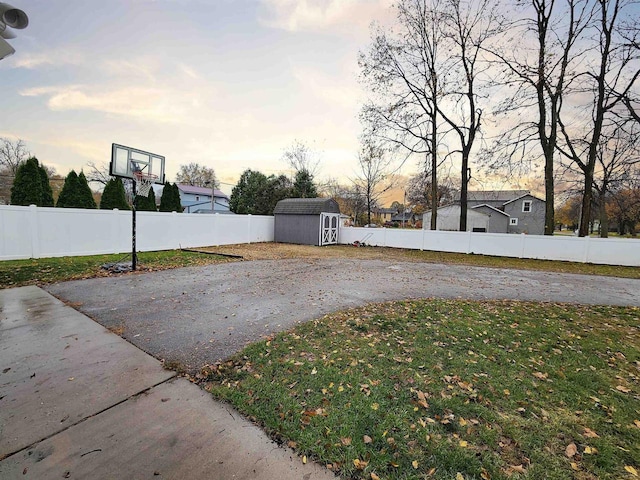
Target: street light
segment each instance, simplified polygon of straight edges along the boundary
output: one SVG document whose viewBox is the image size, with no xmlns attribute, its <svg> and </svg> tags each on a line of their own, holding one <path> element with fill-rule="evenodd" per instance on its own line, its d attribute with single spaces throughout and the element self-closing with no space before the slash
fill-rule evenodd
<svg viewBox="0 0 640 480">
<path fill-rule="evenodd" d="M 25 29 L 28 25 L 28 18 L 25 12 L 5 3 L 0 2 L 0 60 L 15 53 L 13 47 L 4 39 L 10 39 L 16 36 L 10 28 L 17 29 Z"/>
</svg>

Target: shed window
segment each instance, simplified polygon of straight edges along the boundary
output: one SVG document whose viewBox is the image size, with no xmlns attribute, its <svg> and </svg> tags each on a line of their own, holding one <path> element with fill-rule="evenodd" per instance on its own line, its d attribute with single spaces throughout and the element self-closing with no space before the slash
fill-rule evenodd
<svg viewBox="0 0 640 480">
<path fill-rule="evenodd" d="M 199 201 L 200 199 L 199 195 L 198 197 L 197 195 L 195 198 L 196 201 Z"/>
<path fill-rule="evenodd" d="M 522 206 L 522 212 L 531 212 L 532 202 L 531 200 L 524 200 Z"/>
<path fill-rule="evenodd" d="M 510 218 L 510 225 L 518 225 L 518 218 Z"/>
</svg>

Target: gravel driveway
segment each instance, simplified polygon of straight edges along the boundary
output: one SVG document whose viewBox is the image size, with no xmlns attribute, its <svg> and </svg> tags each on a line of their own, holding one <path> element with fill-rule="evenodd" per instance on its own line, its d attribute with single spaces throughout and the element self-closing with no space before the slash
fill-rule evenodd
<svg viewBox="0 0 640 480">
<path fill-rule="evenodd" d="M 507 299 L 552 302 L 640 306 L 640 280 L 531 271 L 524 271 L 427 263 L 328 258 L 310 259 L 265 260 L 227 263 L 131 275 L 66 282 L 48 286 L 48 291 L 157 358 L 180 363 L 190 372 L 195 372 L 203 365 L 225 358 L 262 337 L 334 311 L 373 302 L 413 298 Z"/>
</svg>

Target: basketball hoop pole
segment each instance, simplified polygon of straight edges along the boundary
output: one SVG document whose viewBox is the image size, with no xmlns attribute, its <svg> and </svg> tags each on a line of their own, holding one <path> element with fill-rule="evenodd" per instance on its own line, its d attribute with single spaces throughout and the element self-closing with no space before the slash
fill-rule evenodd
<svg viewBox="0 0 640 480">
<path fill-rule="evenodd" d="M 136 206 L 137 200 L 136 181 L 135 177 L 132 178 L 133 190 L 132 213 L 132 271 L 136 271 L 137 260 L 136 245 Z"/>
</svg>

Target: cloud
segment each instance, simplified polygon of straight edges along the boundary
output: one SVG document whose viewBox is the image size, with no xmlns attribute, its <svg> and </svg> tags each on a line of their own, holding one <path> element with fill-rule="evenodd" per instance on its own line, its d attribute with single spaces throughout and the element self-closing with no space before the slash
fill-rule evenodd
<svg viewBox="0 0 640 480">
<path fill-rule="evenodd" d="M 319 31 L 339 29 L 351 32 L 355 30 L 366 31 L 370 22 L 385 16 L 388 12 L 392 2 L 391 0 L 262 0 L 263 6 L 267 9 L 268 18 L 262 18 L 262 23 L 270 27 L 295 32 L 308 30 Z"/>
<path fill-rule="evenodd" d="M 21 96 L 48 96 L 47 105 L 53 111 L 87 110 L 100 112 L 113 115 L 132 117 L 146 121 L 165 123 L 183 122 L 187 116 L 189 107 L 196 107 L 199 103 L 195 95 L 187 92 L 182 92 L 172 89 L 153 87 L 126 87 L 122 88 L 96 87 L 91 87 L 80 85 L 68 85 L 66 86 L 50 86 L 27 89 L 20 92 Z"/>
<path fill-rule="evenodd" d="M 81 65 L 85 60 L 85 55 L 77 50 L 67 49 L 58 49 L 35 53 L 21 53 L 21 55 L 16 55 L 12 65 L 16 68 L 22 68 L 31 70 L 46 66 Z"/>
</svg>

